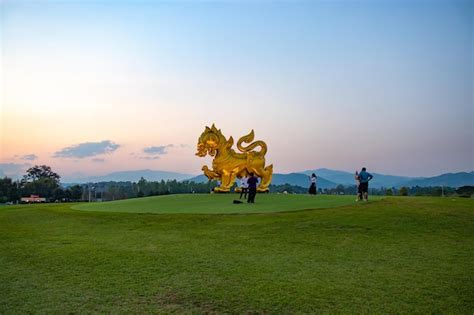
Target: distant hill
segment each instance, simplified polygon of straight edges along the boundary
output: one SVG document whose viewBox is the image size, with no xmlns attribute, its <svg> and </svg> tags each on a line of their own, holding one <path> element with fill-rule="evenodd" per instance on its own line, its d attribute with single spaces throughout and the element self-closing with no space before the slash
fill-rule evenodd
<svg viewBox="0 0 474 315">
<path fill-rule="evenodd" d="M 378 188 L 383 187 L 387 188 L 388 187 L 397 187 L 401 186 L 398 184 L 411 180 L 415 179 L 414 178 L 398 176 L 390 175 L 386 175 L 375 173 L 370 173 L 375 177 L 372 179 L 370 183 L 371 187 Z"/>
<path fill-rule="evenodd" d="M 154 170 L 147 170 L 143 170 L 125 171 L 115 172 L 108 174 L 100 176 L 87 177 L 79 178 L 63 178 L 62 181 L 66 183 L 81 183 L 96 182 L 119 181 L 126 181 L 137 182 L 142 177 L 149 181 L 174 180 L 182 180 L 190 178 L 193 175 L 173 172 Z"/>
<path fill-rule="evenodd" d="M 193 177 L 185 179 L 185 180 L 192 181 L 196 183 L 205 183 L 209 180 L 208 179 L 205 175 L 200 175 Z"/>
<path fill-rule="evenodd" d="M 438 176 L 426 178 L 419 178 L 410 180 L 397 184 L 396 187 L 405 186 L 409 187 L 418 186 L 422 187 L 425 186 L 446 186 L 453 187 L 457 188 L 463 186 L 474 186 L 474 172 L 466 173 L 468 172 L 461 172 L 457 173 L 451 173 L 443 174 Z"/>
<path fill-rule="evenodd" d="M 313 170 L 308 170 L 301 173 L 308 174 L 308 175 L 314 173 L 318 176 L 325 178 L 337 184 L 350 185 L 355 185 L 354 173 L 345 172 L 345 171 L 334 170 L 323 168 Z M 372 172 L 368 171 L 375 177 L 370 181 L 370 186 L 374 188 L 389 187 L 396 187 L 403 186 L 402 182 L 403 183 L 416 179 L 414 178 L 401 176 L 387 175 Z"/>
<path fill-rule="evenodd" d="M 309 176 L 313 173 L 315 173 L 318 177 L 322 177 L 328 180 L 338 184 L 349 185 L 355 185 L 354 174 L 345 171 L 333 170 L 325 168 L 319 168 L 321 169 L 311 170 L 307 170 L 300 173 L 302 173 L 308 176 Z"/>
<path fill-rule="evenodd" d="M 308 176 L 309 175 L 298 173 L 282 174 L 276 173 L 273 174 L 272 183 L 273 185 L 277 185 L 288 184 L 295 185 L 303 187 L 309 187 L 310 183 Z M 317 188 L 325 189 L 326 188 L 335 188 L 338 184 L 328 180 L 318 175 L 317 184 Z"/>
</svg>

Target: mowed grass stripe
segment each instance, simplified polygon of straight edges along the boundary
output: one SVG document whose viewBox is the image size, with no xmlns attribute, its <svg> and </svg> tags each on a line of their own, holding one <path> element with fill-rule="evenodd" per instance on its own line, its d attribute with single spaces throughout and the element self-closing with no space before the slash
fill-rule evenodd
<svg viewBox="0 0 474 315">
<path fill-rule="evenodd" d="M 152 213 L 165 213 L 169 214 L 173 213 L 218 214 L 251 213 L 257 213 L 280 212 L 311 209 L 329 208 L 347 205 L 355 203 L 355 196 L 339 196 L 317 195 L 319 196 L 284 194 L 258 194 L 256 200 L 256 204 L 248 204 L 242 198 L 243 204 L 233 204 L 233 200 L 239 200 L 239 194 L 181 194 L 179 195 L 171 195 L 139 198 L 109 202 L 99 202 L 75 205 L 71 208 L 77 210 L 90 211 L 111 212 Z M 377 197 L 371 200 L 380 200 Z"/>
</svg>

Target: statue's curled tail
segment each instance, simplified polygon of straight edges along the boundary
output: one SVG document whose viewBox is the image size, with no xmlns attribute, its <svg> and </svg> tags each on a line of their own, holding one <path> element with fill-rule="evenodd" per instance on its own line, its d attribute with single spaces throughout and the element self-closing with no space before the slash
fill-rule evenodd
<svg viewBox="0 0 474 315">
<path fill-rule="evenodd" d="M 254 130 L 251 130 L 249 134 L 244 136 L 239 139 L 237 143 L 237 147 L 240 151 L 244 153 L 249 152 L 253 150 L 260 145 L 261 149 L 261 150 L 257 152 L 259 154 L 264 156 L 266 154 L 267 150 L 267 146 L 265 142 L 259 140 L 252 143 L 254 139 Z M 250 143 L 249 145 L 245 147 L 241 144 L 245 142 L 246 143 Z"/>
</svg>

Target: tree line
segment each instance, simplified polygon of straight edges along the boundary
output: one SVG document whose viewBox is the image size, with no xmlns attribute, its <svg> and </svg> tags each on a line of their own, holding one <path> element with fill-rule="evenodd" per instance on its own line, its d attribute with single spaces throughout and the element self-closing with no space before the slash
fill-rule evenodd
<svg viewBox="0 0 474 315">
<path fill-rule="evenodd" d="M 81 200 L 83 193 L 83 188 L 79 185 L 75 185 L 65 188 L 60 185 L 60 176 L 51 169 L 51 167 L 44 165 L 35 165 L 27 170 L 25 175 L 19 180 L 14 181 L 13 179 L 6 177 L 0 179 L 0 203 L 11 202 L 18 202 L 22 197 L 26 197 L 32 195 L 37 195 L 45 198 L 49 201 L 77 201 Z"/>
<path fill-rule="evenodd" d="M 104 182 L 85 184 L 77 184 L 66 187 L 60 183 L 60 176 L 47 165 L 35 165 L 27 170 L 25 175 L 19 180 L 14 180 L 8 177 L 0 178 L 0 203 L 11 202 L 17 203 L 23 197 L 37 195 L 46 198 L 47 202 L 98 201 L 105 201 L 172 194 L 197 193 L 210 193 L 217 185 L 217 181 L 210 181 L 203 183 L 198 183 L 190 181 L 163 180 L 159 181 L 149 181 L 143 178 L 136 182 Z M 474 194 L 474 186 L 465 186 L 457 189 L 450 187 L 417 187 L 383 188 L 370 188 L 369 194 L 373 195 L 396 196 L 460 196 L 469 197 Z M 356 185 L 339 185 L 334 188 L 317 189 L 319 194 L 338 195 L 356 195 Z M 279 193 L 289 193 L 304 194 L 308 193 L 308 188 L 287 184 L 269 186 L 270 192 Z"/>
<path fill-rule="evenodd" d="M 27 197 L 31 195 L 37 195 L 44 198 L 49 202 L 93 201 L 102 200 L 107 201 L 140 197 L 172 194 L 193 193 L 210 193 L 217 184 L 214 180 L 204 183 L 198 183 L 187 181 L 165 180 L 159 181 L 148 181 L 142 177 L 138 182 L 104 182 L 85 184 L 77 184 L 66 187 L 60 183 L 60 175 L 55 172 L 48 165 L 35 165 L 27 170 L 25 175 L 20 179 L 16 181 L 9 177 L 0 178 L 0 203 L 11 202 L 15 203 L 20 201 L 22 197 Z"/>
<path fill-rule="evenodd" d="M 190 181 L 165 180 L 157 181 L 148 181 L 142 177 L 138 182 L 101 182 L 84 185 L 85 190 L 92 200 L 100 200 L 105 201 L 152 196 L 175 194 L 198 193 L 210 193 L 217 185 L 216 181 L 211 181 L 204 183 L 197 183 Z"/>
</svg>

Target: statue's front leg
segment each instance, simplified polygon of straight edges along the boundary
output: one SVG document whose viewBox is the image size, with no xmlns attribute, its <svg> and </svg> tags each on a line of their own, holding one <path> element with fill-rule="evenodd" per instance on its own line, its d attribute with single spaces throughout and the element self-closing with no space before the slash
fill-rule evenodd
<svg viewBox="0 0 474 315">
<path fill-rule="evenodd" d="M 210 180 L 218 179 L 220 178 L 219 174 L 218 174 L 214 171 L 209 169 L 208 166 L 204 165 L 202 168 L 202 172 L 203 171 L 205 176 Z"/>
<path fill-rule="evenodd" d="M 211 175 L 209 169 L 207 165 L 204 165 L 201 170 L 203 171 L 205 176 L 210 180 L 211 180 Z"/>
<path fill-rule="evenodd" d="M 215 188 L 214 191 L 219 192 L 229 192 L 230 190 L 229 182 L 230 180 L 230 175 L 228 174 L 222 174 L 221 179 L 221 184 L 220 186 Z"/>
</svg>

